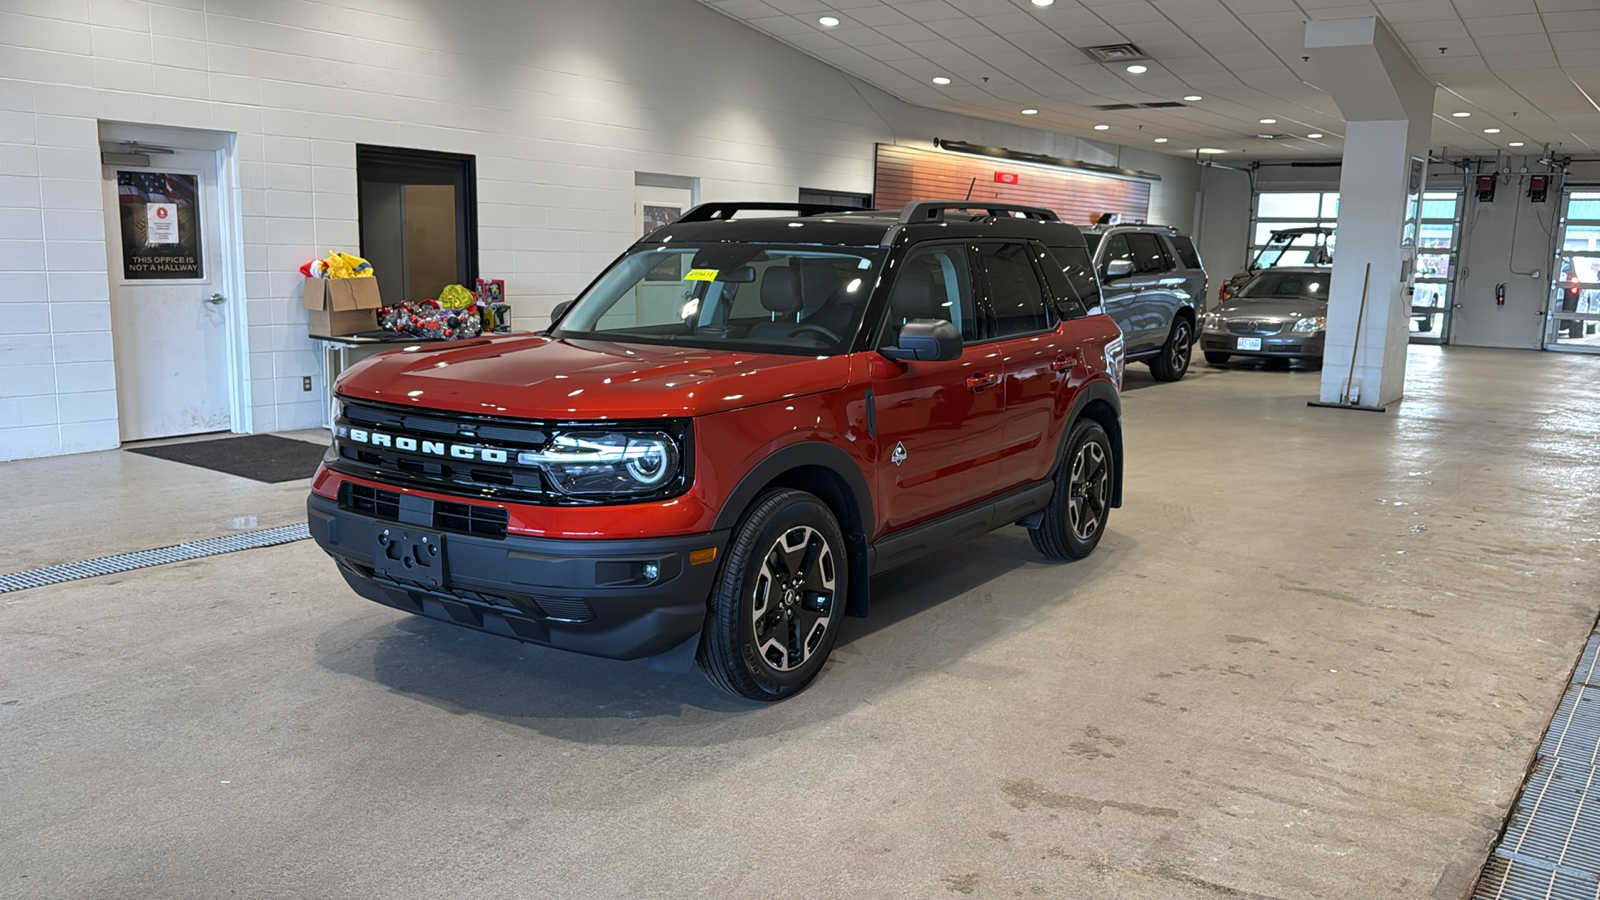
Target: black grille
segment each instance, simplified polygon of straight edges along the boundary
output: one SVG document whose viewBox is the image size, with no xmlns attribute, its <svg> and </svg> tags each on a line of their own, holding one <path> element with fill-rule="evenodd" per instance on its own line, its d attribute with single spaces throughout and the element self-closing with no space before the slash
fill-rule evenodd
<svg viewBox="0 0 1600 900">
<path fill-rule="evenodd" d="M 431 527 L 439 530 L 470 534 L 494 538 L 506 537 L 509 515 L 506 509 L 472 504 L 427 501 L 432 504 Z M 340 488 L 339 505 L 344 508 L 369 514 L 376 518 L 389 521 L 400 521 L 401 494 L 347 481 Z"/>
<path fill-rule="evenodd" d="M 584 622 L 594 618 L 594 612 L 588 603 L 581 599 L 561 599 L 540 597 L 533 600 L 541 612 L 550 619 L 569 622 Z"/>
<path fill-rule="evenodd" d="M 1255 335 L 1271 335 L 1279 333 L 1282 329 L 1282 323 L 1268 320 L 1230 320 L 1227 324 L 1228 331 L 1234 334 Z"/>
<path fill-rule="evenodd" d="M 548 440 L 548 431 L 540 425 L 392 408 L 381 405 L 346 400 L 343 418 L 335 423 L 336 434 L 346 434 L 340 428 L 382 436 L 383 445 L 372 439 L 362 442 L 340 436 L 336 441 L 340 459 L 329 466 L 339 472 L 383 481 L 406 484 L 440 492 L 538 502 L 547 500 L 547 486 L 540 471 L 516 464 L 517 451 L 541 448 Z M 454 456 L 455 450 L 465 453 L 469 458 Z M 498 454 L 498 458 L 484 459 L 487 454 Z"/>
</svg>

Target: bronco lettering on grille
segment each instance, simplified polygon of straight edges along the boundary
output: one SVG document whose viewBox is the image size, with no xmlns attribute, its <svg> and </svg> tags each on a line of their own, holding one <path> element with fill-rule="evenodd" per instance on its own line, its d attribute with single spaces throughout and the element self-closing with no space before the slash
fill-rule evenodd
<svg viewBox="0 0 1600 900">
<path fill-rule="evenodd" d="M 340 428 L 341 435 L 356 443 L 361 443 L 376 447 L 392 447 L 398 450 L 472 461 L 477 460 L 493 464 L 510 464 L 510 455 L 507 450 L 470 445 L 450 444 L 441 441 L 423 440 L 400 436 L 394 436 L 358 428 Z"/>
</svg>

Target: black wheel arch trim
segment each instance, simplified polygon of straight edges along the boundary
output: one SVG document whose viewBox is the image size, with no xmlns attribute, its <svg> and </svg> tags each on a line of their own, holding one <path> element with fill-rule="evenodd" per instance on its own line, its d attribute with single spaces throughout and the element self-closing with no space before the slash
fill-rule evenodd
<svg viewBox="0 0 1600 900">
<path fill-rule="evenodd" d="M 1113 413 L 1109 422 L 1098 420 L 1105 429 L 1111 442 L 1115 462 L 1112 503 L 1113 508 L 1121 508 L 1123 493 L 1123 467 L 1124 454 L 1122 430 L 1120 425 L 1121 413 L 1120 395 L 1110 383 L 1105 381 L 1094 381 L 1084 387 L 1079 393 L 1068 416 L 1060 438 L 1055 468 L 1051 473 L 1052 479 L 1058 468 L 1065 463 L 1072 430 L 1090 405 L 1097 401 L 1105 403 Z"/>
<path fill-rule="evenodd" d="M 868 543 L 875 520 L 873 500 L 867 480 L 859 465 L 842 448 L 819 441 L 805 441 L 780 448 L 762 460 L 741 478 L 722 506 L 712 526 L 713 532 L 736 527 L 750 506 L 767 487 L 777 484 L 805 489 L 804 485 L 789 484 L 783 480 L 785 475 L 799 469 L 822 469 L 838 477 L 846 487 L 849 496 L 822 496 L 823 502 L 849 502 L 839 523 L 848 543 L 849 571 L 846 615 L 864 617 L 868 610 L 870 569 Z"/>
</svg>

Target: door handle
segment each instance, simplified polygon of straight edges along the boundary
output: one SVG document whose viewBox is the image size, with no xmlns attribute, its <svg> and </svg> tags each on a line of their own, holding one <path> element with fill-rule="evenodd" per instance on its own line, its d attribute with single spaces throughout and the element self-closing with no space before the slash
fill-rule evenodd
<svg viewBox="0 0 1600 900">
<path fill-rule="evenodd" d="M 204 301 L 212 305 L 219 305 L 225 302 L 226 298 L 219 293 L 214 293 Z"/>
<path fill-rule="evenodd" d="M 1064 355 L 1056 358 L 1050 365 L 1051 370 L 1056 373 L 1065 373 L 1075 368 L 1079 361 L 1078 357 L 1074 354 L 1070 355 Z"/>
<path fill-rule="evenodd" d="M 980 392 L 990 387 L 997 386 L 1000 382 L 1000 376 L 995 374 L 975 374 L 966 378 L 966 385 L 969 390 L 976 392 Z"/>
</svg>

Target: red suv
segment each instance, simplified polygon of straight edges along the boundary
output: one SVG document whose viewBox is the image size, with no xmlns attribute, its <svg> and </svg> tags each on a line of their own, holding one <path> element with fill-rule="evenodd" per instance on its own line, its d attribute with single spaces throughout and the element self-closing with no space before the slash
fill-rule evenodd
<svg viewBox="0 0 1600 900">
<path fill-rule="evenodd" d="M 900 213 L 757 203 L 702 204 L 633 245 L 574 301 L 560 305 L 545 333 L 411 346 L 354 365 L 338 381 L 333 441 L 308 498 L 311 532 L 358 594 L 399 609 L 533 643 L 685 671 L 697 659 L 716 685 L 748 698 L 773 701 L 799 691 L 815 677 L 837 639 L 842 617 L 868 613 L 871 576 L 1011 522 L 1027 527 L 1037 549 L 1052 559 L 1077 559 L 1093 551 L 1121 494 L 1120 384 L 1124 365 L 1119 327 L 1100 310 L 1099 287 L 1082 234 L 1045 209 L 960 202 L 915 202 Z"/>
</svg>

